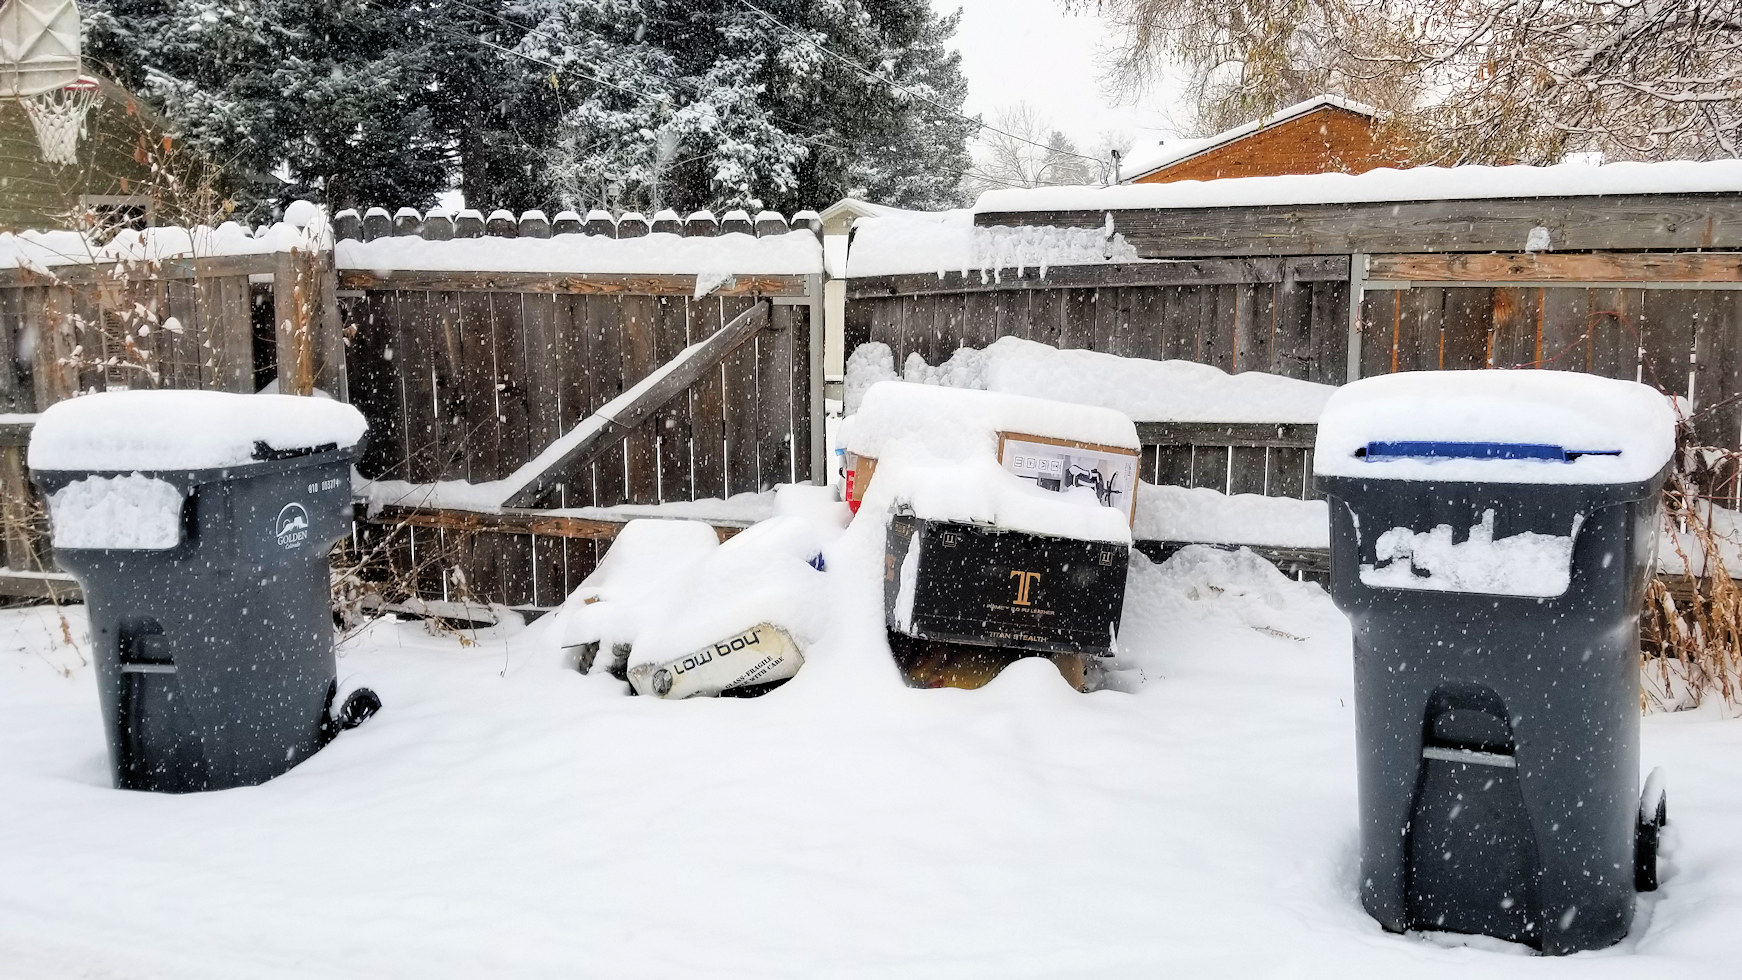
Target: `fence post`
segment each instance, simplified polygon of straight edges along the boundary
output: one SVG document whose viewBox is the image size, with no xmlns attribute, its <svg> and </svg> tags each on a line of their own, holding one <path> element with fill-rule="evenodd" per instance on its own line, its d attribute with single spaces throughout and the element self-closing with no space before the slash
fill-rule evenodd
<svg viewBox="0 0 1742 980">
<path fill-rule="evenodd" d="M 1368 258 L 1367 253 L 1352 253 L 1350 257 L 1349 288 L 1349 308 L 1346 382 L 1359 380 L 1362 354 L 1362 327 L 1361 312 L 1367 276 Z"/>
<path fill-rule="evenodd" d="M 24 444 L 28 437 L 17 439 L 17 445 L 0 438 L 0 564 L 17 571 L 32 571 L 36 565 L 36 553 L 31 540 L 32 498 L 24 464 Z"/>
<path fill-rule="evenodd" d="M 336 268 L 331 251 L 313 251 L 296 248 L 278 254 L 274 277 L 274 303 L 279 393 L 310 396 L 317 387 L 341 401 L 348 400 L 342 327 L 337 302 Z"/>
<path fill-rule="evenodd" d="M 816 485 L 828 485 L 831 461 L 827 441 L 827 412 L 825 399 L 826 345 L 826 317 L 825 276 L 820 273 L 806 276 L 810 326 L 808 385 L 807 405 L 811 416 L 810 436 L 811 480 Z"/>
</svg>

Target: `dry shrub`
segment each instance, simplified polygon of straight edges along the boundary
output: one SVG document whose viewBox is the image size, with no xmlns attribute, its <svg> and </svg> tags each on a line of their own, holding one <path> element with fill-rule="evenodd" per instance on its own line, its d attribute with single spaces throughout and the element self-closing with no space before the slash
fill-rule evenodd
<svg viewBox="0 0 1742 980">
<path fill-rule="evenodd" d="M 1677 453 L 1676 464 L 1664 489 L 1664 521 L 1671 533 L 1659 553 L 1659 565 L 1668 572 L 1651 578 L 1641 619 L 1643 701 L 1648 710 L 1682 710 L 1698 706 L 1713 697 L 1733 706 L 1742 706 L 1742 592 L 1725 563 L 1725 548 L 1742 545 L 1733 535 L 1723 505 L 1735 508 L 1742 453 L 1689 445 Z"/>
<path fill-rule="evenodd" d="M 472 552 L 474 532 L 424 529 L 414 540 L 410 522 L 375 523 L 359 517 L 351 536 L 338 544 L 331 555 L 332 603 L 336 620 L 347 636 L 365 628 L 380 615 L 386 613 L 420 619 L 432 635 L 450 635 L 471 646 L 476 628 L 500 621 L 503 610 L 475 594 L 464 573 L 462 558 Z"/>
</svg>

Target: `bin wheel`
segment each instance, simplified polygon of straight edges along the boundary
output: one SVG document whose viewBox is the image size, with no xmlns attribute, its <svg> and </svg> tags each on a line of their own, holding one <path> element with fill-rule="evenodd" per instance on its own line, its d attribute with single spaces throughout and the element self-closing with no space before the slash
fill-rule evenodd
<svg viewBox="0 0 1742 980">
<path fill-rule="evenodd" d="M 344 731 L 356 728 L 375 715 L 382 708 L 382 703 L 378 695 L 369 688 L 360 688 L 353 691 L 346 697 L 335 718 L 337 730 Z"/>
<path fill-rule="evenodd" d="M 1661 829 L 1667 822 L 1667 801 L 1662 770 L 1655 768 L 1648 778 L 1642 795 L 1636 827 L 1635 856 L 1635 885 L 1638 892 L 1654 892 L 1658 886 L 1658 857 Z"/>
</svg>

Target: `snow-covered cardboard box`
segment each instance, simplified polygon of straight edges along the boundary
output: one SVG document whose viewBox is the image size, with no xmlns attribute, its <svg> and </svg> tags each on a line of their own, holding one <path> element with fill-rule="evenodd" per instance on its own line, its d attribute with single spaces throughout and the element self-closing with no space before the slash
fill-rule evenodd
<svg viewBox="0 0 1742 980">
<path fill-rule="evenodd" d="M 892 515 L 885 547 L 885 624 L 892 631 L 919 639 L 1051 653 L 1095 653 L 1110 649 L 1123 602 L 1139 442 L 1133 422 L 1114 410 L 1006 394 L 890 381 L 871 386 L 843 434 L 843 446 L 855 461 L 875 460 L 876 479 L 860 485 L 866 513 L 879 520 Z"/>
<path fill-rule="evenodd" d="M 886 627 L 893 632 L 921 640 L 997 647 L 1003 650 L 1053 654 L 1103 654 L 1111 651 L 1122 612 L 1130 551 L 1130 545 L 1024 532 L 973 523 L 896 515 L 887 532 L 884 585 Z"/>
<path fill-rule="evenodd" d="M 1332 497 L 1333 557 L 1358 564 L 1360 581 L 1368 587 L 1545 598 L 1563 595 L 1574 579 L 1577 542 L 1599 510 L 1644 500 L 1648 511 L 1675 444 L 1676 417 L 1667 398 L 1643 384 L 1568 372 L 1530 371 L 1404 372 L 1345 385 L 1329 402 L 1319 424 L 1314 467 L 1320 488 Z M 1656 528 L 1646 527 L 1627 551 L 1641 551 L 1647 564 Z"/>
<path fill-rule="evenodd" d="M 842 438 L 846 471 L 844 493 L 855 513 L 873 491 L 873 474 L 885 472 L 873 498 L 922 517 L 974 521 L 1041 533 L 1108 539 L 1106 516 L 1078 512 L 1110 510 L 1122 516 L 1126 534 L 1111 537 L 1127 541 L 1134 517 L 1140 443 L 1131 419 L 1112 409 L 992 392 L 890 381 L 871 386 L 857 412 L 844 422 Z"/>
</svg>

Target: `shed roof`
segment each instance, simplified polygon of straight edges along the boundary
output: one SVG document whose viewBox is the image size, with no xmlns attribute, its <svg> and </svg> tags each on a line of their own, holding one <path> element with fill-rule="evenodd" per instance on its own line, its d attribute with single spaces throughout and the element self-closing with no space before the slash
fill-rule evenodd
<svg viewBox="0 0 1742 980">
<path fill-rule="evenodd" d="M 1374 118 L 1380 114 L 1373 107 L 1331 94 L 1321 94 L 1305 101 L 1208 137 L 1174 140 L 1139 154 L 1134 151 L 1121 166 L 1122 182 L 1134 181 L 1164 168 L 1221 147 L 1287 121 L 1325 107 L 1332 107 Z"/>
</svg>

